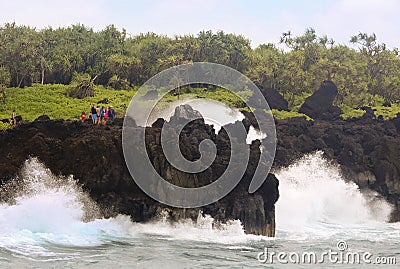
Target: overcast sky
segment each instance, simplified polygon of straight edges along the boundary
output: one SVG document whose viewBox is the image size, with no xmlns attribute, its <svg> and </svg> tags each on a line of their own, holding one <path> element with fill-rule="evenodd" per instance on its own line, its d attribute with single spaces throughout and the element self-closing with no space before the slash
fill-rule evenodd
<svg viewBox="0 0 400 269">
<path fill-rule="evenodd" d="M 196 34 L 202 30 L 222 30 L 230 33 L 241 34 L 250 39 L 253 47 L 262 43 L 277 42 L 283 31 L 291 30 L 294 35 L 302 34 L 308 26 L 316 29 L 318 36 L 326 35 L 333 38 L 337 43 L 348 44 L 351 36 L 359 32 L 376 33 L 379 42 L 384 42 L 390 47 L 400 47 L 400 0 L 277 0 L 272 1 L 252 0 L 152 0 L 145 1 L 113 0 L 67 0 L 63 1 L 49 0 L 0 0 L 0 23 L 12 22 L 42 28 L 49 26 L 55 27 L 81 23 L 99 30 L 110 24 L 116 25 L 119 29 L 124 28 L 132 35 L 144 32 L 153 32 L 170 36 L 178 34 Z"/>
</svg>

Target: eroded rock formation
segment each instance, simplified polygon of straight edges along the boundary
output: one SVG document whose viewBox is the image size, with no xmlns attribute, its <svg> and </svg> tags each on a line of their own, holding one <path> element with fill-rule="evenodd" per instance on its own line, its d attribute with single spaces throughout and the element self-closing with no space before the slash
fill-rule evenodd
<svg viewBox="0 0 400 269">
<path fill-rule="evenodd" d="M 0 177 L 3 182 L 12 179 L 29 156 L 36 156 L 56 174 L 68 175 L 73 174 L 96 201 L 102 206 L 104 215 L 108 217 L 118 213 L 129 214 L 134 221 L 149 221 L 162 210 L 167 210 L 171 220 L 197 217 L 199 209 L 178 209 L 166 207 L 145 195 L 132 180 L 124 161 L 121 143 L 122 119 L 117 119 L 109 126 L 96 126 L 75 121 L 50 120 L 45 116 L 36 121 L 22 124 L 15 128 L 0 133 Z M 347 179 L 355 181 L 361 188 L 369 188 L 377 191 L 395 206 L 392 221 L 400 221 L 400 115 L 391 121 L 380 121 L 375 119 L 343 120 L 326 121 L 322 120 L 308 121 L 301 117 L 276 121 L 278 143 L 274 167 L 287 166 L 305 154 L 320 150 L 324 152 L 327 158 L 338 161 Z M 275 227 L 274 205 L 279 196 L 277 179 L 270 174 L 260 189 L 255 194 L 249 194 L 247 189 L 259 157 L 259 142 L 255 141 L 251 146 L 250 160 L 246 173 L 239 184 L 229 195 L 217 202 L 200 209 L 221 222 L 231 219 L 241 219 L 247 233 L 273 235 Z M 207 184 L 221 174 L 226 167 L 228 148 L 225 132 L 216 134 L 211 126 L 207 125 L 201 120 L 196 120 L 185 129 L 181 137 L 181 152 L 189 161 L 199 158 L 198 143 L 205 138 L 213 140 L 219 150 L 219 155 L 211 167 L 198 176 L 186 175 L 172 167 L 163 156 L 159 142 L 161 128 L 165 122 L 159 118 L 147 132 L 148 150 L 158 172 L 168 180 L 177 185 L 193 187 Z M 255 124 L 250 113 L 246 113 L 245 125 Z"/>
<path fill-rule="evenodd" d="M 240 219 L 247 233 L 273 236 L 275 232 L 275 218 L 274 205 L 279 196 L 278 189 L 278 181 L 274 175 L 269 174 L 260 189 L 253 194 L 248 194 L 248 187 L 256 166 L 260 153 L 258 140 L 251 145 L 250 161 L 244 176 L 238 185 L 224 198 L 210 205 L 194 209 L 180 209 L 168 207 L 157 202 L 147 196 L 133 181 L 126 166 L 122 150 L 121 136 L 122 130 L 122 120 L 117 120 L 106 126 L 93 125 L 76 121 L 49 120 L 47 116 L 43 116 L 31 123 L 25 123 L 0 134 L 1 151 L 0 160 L 0 177 L 3 182 L 12 179 L 29 156 L 38 157 L 54 174 L 73 175 L 91 196 L 101 207 L 106 217 L 120 213 L 130 215 L 133 221 L 149 221 L 163 210 L 169 211 L 169 218 L 174 221 L 184 218 L 197 218 L 199 210 L 211 215 L 217 221 L 224 222 L 228 220 Z M 212 126 L 206 125 L 203 119 L 196 120 L 186 126 L 181 134 L 180 147 L 183 155 L 189 160 L 195 160 L 199 158 L 199 143 L 204 139 L 211 139 L 217 145 L 218 153 L 216 160 L 208 169 L 198 174 L 188 174 L 175 169 L 165 158 L 160 143 L 161 128 L 164 121 L 160 119 L 152 127 L 148 127 L 146 131 L 146 146 L 151 160 L 156 170 L 164 179 L 178 186 L 191 187 L 196 187 L 208 184 L 219 177 L 224 171 L 229 161 L 230 154 L 229 145 L 226 134 L 222 130 L 217 136 Z M 132 127 L 140 133 L 140 127 Z M 177 116 L 184 116 L 184 112 Z"/>
<path fill-rule="evenodd" d="M 270 108 L 271 109 L 283 110 L 288 111 L 288 103 L 284 98 L 276 89 L 270 88 L 264 88 L 260 87 L 260 90 L 266 101 L 267 101 Z M 262 104 L 261 100 L 256 100 L 254 96 L 251 97 L 251 103 L 257 108 L 265 109 L 266 108 L 262 106 Z"/>
<path fill-rule="evenodd" d="M 318 119 L 329 120 L 339 119 L 339 115 L 342 113 L 341 109 L 333 105 L 334 100 L 338 94 L 338 90 L 335 84 L 331 81 L 324 81 L 316 92 L 306 99 L 304 103 L 300 108 L 299 112 L 307 115 L 314 119 Z"/>
</svg>

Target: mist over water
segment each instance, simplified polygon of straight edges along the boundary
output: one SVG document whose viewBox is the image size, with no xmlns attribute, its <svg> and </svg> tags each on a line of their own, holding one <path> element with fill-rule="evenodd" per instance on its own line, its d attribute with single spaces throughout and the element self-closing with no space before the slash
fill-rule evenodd
<svg viewBox="0 0 400 269">
<path fill-rule="evenodd" d="M 257 261 L 257 253 L 267 245 L 275 249 L 297 251 L 313 248 L 320 249 L 333 248 L 338 239 L 345 239 L 351 247 L 359 249 L 371 248 L 371 241 L 380 253 L 392 254 L 398 252 L 399 225 L 385 223 L 392 207 L 375 193 L 362 194 L 354 183 L 345 181 L 340 174 L 339 168 L 323 159 L 321 152 L 317 152 L 298 161 L 289 167 L 275 171 L 280 183 L 280 197 L 276 205 L 277 238 L 273 238 L 251 235 L 246 235 L 239 220 L 232 220 L 225 224 L 216 225 L 212 217 L 199 214 L 197 221 L 185 220 L 175 223 L 168 222 L 164 212 L 150 223 L 133 223 L 129 216 L 120 215 L 114 218 L 106 219 L 101 217 L 97 206 L 72 177 L 56 177 L 35 158 L 27 160 L 19 178 L 4 186 L 1 191 L 4 202 L 0 204 L 0 267 L 37 268 L 91 267 L 98 268 L 109 268 L 117 266 L 124 268 L 186 268 L 190 267 L 207 268 L 218 266 L 225 267 L 266 267 Z"/>
</svg>

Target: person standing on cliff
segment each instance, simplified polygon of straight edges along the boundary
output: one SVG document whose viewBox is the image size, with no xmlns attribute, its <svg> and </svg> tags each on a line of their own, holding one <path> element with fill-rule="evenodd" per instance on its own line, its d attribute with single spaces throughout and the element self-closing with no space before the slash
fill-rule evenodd
<svg viewBox="0 0 400 269">
<path fill-rule="evenodd" d="M 95 124 L 100 124 L 100 109 L 98 105 L 96 108 L 96 111 L 97 119 Z"/>
<path fill-rule="evenodd" d="M 109 108 L 110 107 L 106 106 L 105 113 L 105 120 L 107 121 L 109 117 L 108 114 Z"/>
<path fill-rule="evenodd" d="M 11 124 L 15 126 L 16 126 L 16 119 L 15 112 L 17 111 L 13 110 L 11 114 Z"/>
<path fill-rule="evenodd" d="M 110 106 L 109 110 L 108 111 L 108 117 L 111 121 L 112 120 L 115 118 L 115 112 L 113 108 L 113 106 Z"/>
<path fill-rule="evenodd" d="M 100 122 L 101 124 L 105 124 L 105 115 L 106 113 L 103 105 L 102 108 L 100 110 Z"/>
<path fill-rule="evenodd" d="M 91 111 L 91 115 L 93 124 L 96 124 L 97 120 L 97 114 L 96 109 L 94 104 L 92 104 Z"/>
</svg>

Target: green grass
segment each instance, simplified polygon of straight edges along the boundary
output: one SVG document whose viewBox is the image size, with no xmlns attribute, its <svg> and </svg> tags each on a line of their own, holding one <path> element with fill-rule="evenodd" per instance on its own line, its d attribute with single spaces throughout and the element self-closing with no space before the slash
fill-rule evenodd
<svg viewBox="0 0 400 269">
<path fill-rule="evenodd" d="M 189 91 L 182 87 L 181 91 L 180 100 L 206 99 L 218 101 L 230 107 L 234 107 L 242 110 L 251 111 L 250 107 L 247 107 L 245 103 L 251 95 L 251 92 L 247 90 L 240 91 L 235 94 L 223 88 L 218 87 L 214 90 L 209 89 L 205 88 L 190 88 Z M 163 98 L 157 104 L 157 109 L 161 109 L 170 105 L 170 103 L 178 101 L 178 97 L 176 92 L 170 92 L 165 94 Z M 153 99 L 148 101 L 144 101 L 137 105 L 142 105 L 145 107 L 153 103 Z M 158 89 L 159 94 L 165 92 L 164 89 Z"/>
<path fill-rule="evenodd" d="M 272 108 L 272 113 L 274 117 L 274 118 L 278 119 L 282 119 L 298 117 L 304 117 L 308 120 L 312 120 L 310 117 L 304 114 L 298 112 L 292 111 L 284 111 L 273 109 Z"/>
<path fill-rule="evenodd" d="M 0 119 L 9 118 L 14 108 L 17 115 L 21 115 L 23 119 L 31 121 L 42 115 L 47 115 L 52 119 L 79 119 L 82 111 L 88 114 L 92 103 L 96 103 L 105 98 L 109 98 L 109 105 L 113 105 L 118 115 L 124 115 L 129 104 L 136 91 L 118 90 L 110 89 L 103 86 L 96 86 L 95 96 L 83 99 L 72 98 L 67 95 L 71 86 L 65 85 L 44 85 L 36 84 L 32 86 L 24 88 L 11 88 L 7 89 L 7 96 L 5 104 L 2 104 L 0 108 Z M 232 107 L 238 107 L 244 109 L 242 100 L 234 94 L 222 88 L 218 88 L 215 90 L 209 90 L 202 88 L 192 88 L 189 93 L 182 93 L 182 98 L 201 98 L 214 99 Z M 161 105 L 174 101 L 179 98 L 173 93 L 168 93 L 162 100 Z M 247 91 L 237 93 L 245 98 L 250 95 Z"/>
<path fill-rule="evenodd" d="M 82 111 L 85 111 L 88 115 L 92 103 L 96 103 L 105 98 L 109 99 L 109 105 L 114 106 L 118 116 L 124 115 L 128 106 L 137 89 L 131 90 L 116 90 L 102 86 L 96 86 L 95 96 L 83 99 L 69 98 L 68 93 L 70 86 L 66 85 L 44 85 L 37 84 L 23 89 L 17 88 L 8 88 L 6 102 L 0 104 L 0 119 L 9 118 L 13 109 L 26 120 L 32 121 L 41 115 L 47 115 L 52 119 L 79 119 Z M 246 102 L 252 94 L 247 89 L 237 93 L 241 98 L 226 89 L 218 87 L 214 90 L 203 88 L 191 88 L 187 94 L 184 88 L 182 90 L 182 99 L 203 98 L 216 100 L 232 107 L 236 107 L 242 110 L 250 110 L 241 99 L 242 97 Z M 273 117 L 280 119 L 305 116 L 308 121 L 312 118 L 297 112 L 301 104 L 309 94 L 304 94 L 295 98 L 291 111 L 284 111 L 272 110 Z M 376 109 L 375 115 L 381 115 L 386 119 L 394 118 L 400 111 L 400 104 L 395 104 L 390 107 L 377 106 L 372 108 Z M 342 117 L 344 119 L 361 117 L 366 111 L 351 108 L 350 106 L 340 105 L 343 112 Z M 167 93 L 159 104 L 162 106 L 177 100 L 179 98 L 173 93 Z M 10 124 L 0 124 L 0 129 L 8 128 Z"/>
<path fill-rule="evenodd" d="M 31 87 L 27 87 L 22 89 L 18 88 L 11 88 L 7 89 L 7 95 L 6 102 L 1 106 L 0 118 L 9 118 L 13 109 L 15 109 L 17 115 L 21 115 L 23 119 L 31 121 L 42 115 L 47 115 L 52 119 L 79 119 L 82 111 L 84 111 L 89 115 L 91 103 L 95 103 L 107 97 L 110 101 L 109 105 L 113 105 L 117 113 L 124 113 L 135 91 L 116 90 L 108 89 L 102 86 L 96 86 L 95 96 L 83 99 L 79 99 L 68 97 L 67 93 L 70 86 L 62 85 L 34 85 Z"/>
<path fill-rule="evenodd" d="M 6 123 L 0 122 L 0 130 L 4 130 L 8 129 L 11 125 L 8 123 Z"/>
<path fill-rule="evenodd" d="M 400 105 L 398 104 L 393 104 L 391 105 L 393 106 L 389 107 L 377 106 L 371 108 L 377 111 L 374 111 L 376 118 L 380 115 L 382 115 L 385 120 L 388 120 L 396 117 L 399 112 L 400 114 Z M 344 113 L 340 116 L 344 119 L 355 118 L 359 118 L 365 114 L 365 111 L 361 109 L 355 109 L 350 107 L 346 105 L 341 105 L 340 107 Z"/>
<path fill-rule="evenodd" d="M 358 118 L 362 117 L 365 113 L 365 111 L 360 109 L 355 109 L 349 106 L 343 104 L 343 105 L 340 106 L 341 110 L 342 108 L 343 114 L 341 114 L 341 117 L 346 120 L 352 118 Z"/>
<path fill-rule="evenodd" d="M 395 118 L 400 111 L 400 105 L 398 104 L 392 104 L 392 106 L 391 107 L 387 107 L 379 106 L 373 107 L 371 108 L 376 109 L 375 114 L 378 118 L 379 115 L 382 115 L 385 120 L 392 119 L 390 118 Z"/>
</svg>

